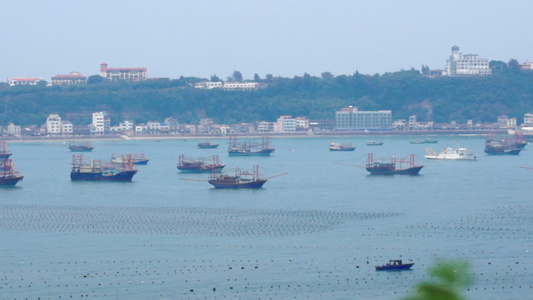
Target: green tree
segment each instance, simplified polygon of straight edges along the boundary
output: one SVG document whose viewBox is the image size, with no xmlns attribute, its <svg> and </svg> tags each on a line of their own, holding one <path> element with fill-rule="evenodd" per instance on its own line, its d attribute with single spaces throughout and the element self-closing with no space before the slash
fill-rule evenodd
<svg viewBox="0 0 533 300">
<path fill-rule="evenodd" d="M 242 72 L 240 72 L 236 70 L 235 69 L 232 75 L 233 80 L 238 82 L 242 82 L 243 81 L 243 77 L 241 73 Z"/>
<path fill-rule="evenodd" d="M 415 295 L 404 298 L 404 300 L 464 300 L 465 298 L 461 296 L 461 291 L 473 282 L 473 277 L 471 274 L 469 265 L 463 261 L 453 261 L 439 260 L 430 270 L 430 274 L 434 281 L 421 283 L 416 286 L 416 291 Z"/>
<path fill-rule="evenodd" d="M 90 84 L 96 84 L 100 83 L 104 81 L 104 78 L 102 76 L 98 75 L 92 75 L 88 77 L 87 83 Z"/>
<path fill-rule="evenodd" d="M 217 82 L 221 81 L 219 77 L 218 76 L 214 74 L 215 75 L 211 75 L 211 81 L 213 82 Z"/>
</svg>

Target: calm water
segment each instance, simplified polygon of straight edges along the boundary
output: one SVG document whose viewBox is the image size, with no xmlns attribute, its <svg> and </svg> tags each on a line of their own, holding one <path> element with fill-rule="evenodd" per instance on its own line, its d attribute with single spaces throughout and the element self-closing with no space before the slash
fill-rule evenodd
<svg viewBox="0 0 533 300">
<path fill-rule="evenodd" d="M 358 147 L 355 152 L 328 152 L 329 138 L 272 138 L 276 151 L 272 157 L 229 157 L 226 152 L 227 140 L 221 140 L 219 149 L 197 149 L 195 140 L 127 141 L 95 141 L 96 149 L 87 156 L 108 160 L 112 153 L 144 153 L 151 159 L 148 165 L 140 167 L 132 183 L 71 182 L 69 176 L 72 154 L 61 142 L 39 143 L 9 143 L 13 161 L 26 178 L 14 188 L 0 189 L 0 237 L 3 242 L 0 260 L 0 299 L 289 299 L 399 299 L 409 294 L 417 282 L 429 279 L 427 269 L 439 258 L 460 258 L 469 261 L 476 280 L 464 294 L 470 299 L 523 299 L 533 296 L 533 259 L 531 185 L 533 171 L 519 166 L 533 167 L 533 154 L 527 149 L 518 156 L 486 156 L 483 152 L 484 137 L 438 137 L 439 144 L 411 145 L 408 140 L 420 137 L 379 137 L 386 143 L 382 146 L 366 146 L 367 138 L 332 138 L 336 141 L 351 142 Z M 265 176 L 288 173 L 270 180 L 260 190 L 215 190 L 205 181 L 184 181 L 179 178 L 205 180 L 207 174 L 180 174 L 176 168 L 179 153 L 194 157 L 217 155 L 228 168 L 250 169 L 257 163 Z M 363 167 L 368 151 L 379 157 L 404 157 L 413 152 L 425 166 L 419 176 L 370 176 Z M 437 151 L 454 144 L 454 140 L 478 154 L 478 161 L 428 161 L 423 158 L 427 145 Z M 396 258 L 415 261 L 414 270 L 398 273 L 376 272 L 373 266 Z"/>
</svg>

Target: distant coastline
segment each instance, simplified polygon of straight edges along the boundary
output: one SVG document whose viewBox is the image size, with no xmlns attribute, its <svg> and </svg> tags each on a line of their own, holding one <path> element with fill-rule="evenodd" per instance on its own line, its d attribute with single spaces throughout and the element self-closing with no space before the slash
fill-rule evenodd
<svg viewBox="0 0 533 300">
<path fill-rule="evenodd" d="M 267 136 L 275 138 L 294 138 L 331 137 L 362 137 L 385 136 L 423 136 L 459 135 L 478 136 L 484 136 L 489 133 L 498 134 L 506 134 L 507 130 L 498 129 L 500 130 L 483 131 L 479 130 L 428 130 L 406 131 L 334 131 L 312 132 L 282 133 L 251 133 L 229 134 L 195 134 L 175 135 L 171 134 L 165 135 L 137 135 L 133 136 L 123 135 L 109 135 L 87 136 L 42 136 L 0 137 L 0 139 L 9 143 L 26 142 L 61 142 L 77 140 L 97 141 L 102 140 L 180 140 L 226 139 L 230 136 L 234 136 L 246 138 L 259 138 L 263 136 Z"/>
</svg>

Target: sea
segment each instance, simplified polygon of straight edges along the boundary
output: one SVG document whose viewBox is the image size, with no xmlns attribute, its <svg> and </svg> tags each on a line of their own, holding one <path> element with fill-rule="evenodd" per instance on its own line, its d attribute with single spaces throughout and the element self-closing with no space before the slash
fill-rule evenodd
<svg viewBox="0 0 533 300">
<path fill-rule="evenodd" d="M 414 294 L 421 283 L 439 281 L 429 273 L 433 267 L 451 260 L 466 265 L 473 281 L 459 290 L 466 299 L 527 299 L 533 297 L 533 209 L 532 201 L 533 154 L 529 146 L 517 156 L 489 156 L 483 152 L 485 137 L 481 135 L 431 136 L 437 144 L 411 144 L 409 140 L 428 138 L 423 136 L 326 137 L 271 138 L 275 152 L 269 157 L 229 157 L 227 151 L 228 139 L 116 140 L 93 141 L 95 148 L 91 153 L 71 153 L 63 141 L 8 143 L 14 163 L 25 178 L 15 188 L 0 188 L 0 299 L 401 299 Z M 132 182 L 72 182 L 69 177 L 73 155 L 108 161 L 113 153 L 144 153 L 151 161 L 140 167 Z M 179 173 L 177 166 L 179 154 L 194 158 L 217 155 L 229 174 L 236 168 L 251 170 L 257 164 L 265 177 L 287 174 L 270 178 L 261 189 L 215 189 L 207 182 L 208 174 Z M 375 176 L 365 170 L 368 152 L 378 159 L 403 158 L 413 153 L 424 167 L 418 175 Z M 427 146 L 437 152 L 457 144 L 477 153 L 477 161 L 438 161 L 425 159 Z M 398 272 L 376 271 L 375 267 L 392 259 L 415 263 L 411 270 Z M 351 143 L 356 146 L 355 152 L 330 152 L 329 141 Z M 220 142 L 218 149 L 197 149 L 200 141 Z M 384 141 L 383 146 L 366 146 L 370 139 Z"/>
</svg>

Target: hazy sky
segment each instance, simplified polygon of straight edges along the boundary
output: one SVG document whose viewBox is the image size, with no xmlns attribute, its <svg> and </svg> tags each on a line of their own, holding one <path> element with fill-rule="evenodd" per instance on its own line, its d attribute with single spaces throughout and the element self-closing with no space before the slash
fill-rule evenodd
<svg viewBox="0 0 533 300">
<path fill-rule="evenodd" d="M 147 67 L 148 77 L 170 77 L 191 76 L 208 78 L 214 74 L 224 79 L 235 70 L 240 71 L 245 79 L 252 79 L 256 72 L 262 79 L 267 74 L 286 77 L 301 76 L 305 73 L 315 76 L 327 71 L 335 75 L 353 74 L 356 70 L 363 74 L 386 73 L 428 65 L 432 69 L 443 68 L 453 45 L 458 45 L 462 54 L 473 53 L 490 60 L 508 61 L 511 57 L 521 62 L 533 58 L 532 20 L 533 0 L 495 1 L 488 0 L 438 1 L 431 0 L 301 1 L 282 0 L 206 1 L 197 0 L 179 1 L 108 0 L 104 1 L 18 1 L 0 0 L 0 47 L 1 51 L 0 80 L 5 82 L 8 77 L 42 77 L 49 82 L 51 76 L 77 71 L 87 76 L 98 74 L 100 63 L 105 62 L 111 67 Z"/>
</svg>

